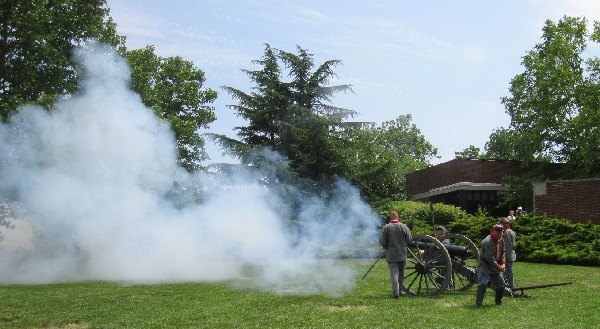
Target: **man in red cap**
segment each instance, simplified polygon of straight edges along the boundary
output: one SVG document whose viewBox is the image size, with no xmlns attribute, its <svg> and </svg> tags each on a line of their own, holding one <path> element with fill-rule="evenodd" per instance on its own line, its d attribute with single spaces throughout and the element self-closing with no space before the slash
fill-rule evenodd
<svg viewBox="0 0 600 329">
<path fill-rule="evenodd" d="M 509 219 L 505 218 L 506 219 L 502 219 L 501 223 L 504 229 L 502 237 L 505 251 L 506 262 L 506 266 L 505 270 L 504 275 L 507 284 L 510 289 L 514 289 L 513 261 L 516 261 L 516 254 L 515 250 L 516 246 L 516 234 L 511 228 Z"/>
<path fill-rule="evenodd" d="M 496 223 L 492 228 L 490 235 L 483 240 L 481 248 L 479 252 L 478 271 L 478 283 L 476 299 L 476 307 L 481 308 L 488 284 L 492 283 L 495 288 L 495 303 L 502 306 L 502 300 L 504 289 L 504 282 L 500 272 L 505 272 L 505 253 L 502 238 L 503 226 Z"/>
<path fill-rule="evenodd" d="M 383 227 L 380 239 L 380 244 L 386 251 L 386 261 L 387 261 L 390 273 L 390 280 L 394 298 L 399 298 L 400 295 L 404 295 L 406 294 L 403 290 L 404 273 L 407 257 L 407 245 L 412 239 L 411 231 L 406 225 L 400 222 L 397 212 L 390 212 L 390 222 Z"/>
</svg>

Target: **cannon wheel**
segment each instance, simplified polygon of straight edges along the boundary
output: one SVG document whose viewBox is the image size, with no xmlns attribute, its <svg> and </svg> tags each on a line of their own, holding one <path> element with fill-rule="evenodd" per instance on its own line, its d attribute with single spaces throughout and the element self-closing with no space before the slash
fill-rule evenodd
<svg viewBox="0 0 600 329">
<path fill-rule="evenodd" d="M 468 251 L 467 255 L 463 257 L 451 256 L 453 267 L 452 280 L 449 286 L 450 289 L 459 290 L 467 290 L 473 286 L 476 282 L 476 278 L 470 278 L 462 273 L 464 273 L 461 269 L 467 269 L 473 273 L 477 273 L 477 264 L 479 253 L 477 246 L 468 238 L 466 236 L 458 234 L 448 234 L 438 238 L 441 240 L 448 239 L 451 245 L 457 245 L 466 247 Z"/>
<path fill-rule="evenodd" d="M 446 288 L 451 279 L 452 267 L 451 259 L 446 249 L 440 241 L 435 238 L 428 235 L 418 235 L 413 237 L 413 240 L 408 247 L 408 256 L 406 264 L 403 289 L 407 294 L 415 296 L 433 296 L 441 294 Z"/>
</svg>

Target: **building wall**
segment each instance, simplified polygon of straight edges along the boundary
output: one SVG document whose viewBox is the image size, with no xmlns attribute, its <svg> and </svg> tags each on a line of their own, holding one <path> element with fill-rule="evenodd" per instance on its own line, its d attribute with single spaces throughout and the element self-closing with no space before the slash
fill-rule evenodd
<svg viewBox="0 0 600 329">
<path fill-rule="evenodd" d="M 589 179 L 587 180 L 555 181 L 542 182 L 535 185 L 534 192 L 534 207 L 537 215 L 545 214 L 551 218 L 556 218 L 567 219 L 573 222 L 586 223 L 589 221 L 596 224 L 600 224 L 600 179 Z"/>
<path fill-rule="evenodd" d="M 470 213 L 474 213 L 479 206 L 484 206 L 492 216 L 504 216 L 508 214 L 508 209 L 497 208 L 498 203 L 497 192 L 504 189 L 491 186 L 477 186 L 477 184 L 496 184 L 501 185 L 504 176 L 520 176 L 526 173 L 519 161 L 477 159 L 456 159 L 431 167 L 416 171 L 406 175 L 406 185 L 408 198 L 415 201 L 436 202 L 455 205 Z M 562 164 L 544 164 L 544 174 L 551 179 L 557 179 L 562 168 Z M 533 209 L 532 199 L 521 202 L 525 210 L 529 211 Z M 473 193 L 494 193 L 493 198 L 479 198 Z M 450 190 L 439 189 L 455 185 L 459 185 Z M 463 185 L 460 183 L 473 183 Z M 465 185 L 471 185 L 468 189 Z"/>
<path fill-rule="evenodd" d="M 436 188 L 450 185 L 461 182 L 484 183 L 502 183 L 502 178 L 507 175 L 518 176 L 523 174 L 520 163 L 516 161 L 504 161 L 473 159 L 455 159 L 429 168 L 416 171 L 406 176 L 407 191 L 409 196 L 426 192 Z"/>
</svg>

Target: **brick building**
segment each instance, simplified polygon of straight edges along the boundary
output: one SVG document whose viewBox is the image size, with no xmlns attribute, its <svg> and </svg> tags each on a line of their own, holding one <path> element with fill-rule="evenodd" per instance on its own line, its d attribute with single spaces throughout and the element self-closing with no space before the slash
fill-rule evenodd
<svg viewBox="0 0 600 329">
<path fill-rule="evenodd" d="M 498 208 L 499 199 L 498 192 L 509 190 L 502 183 L 502 177 L 507 176 L 520 176 L 525 173 L 519 161 L 476 159 L 455 159 L 444 163 L 417 171 L 406 175 L 407 194 L 410 200 L 449 204 L 459 207 L 469 213 L 475 213 L 480 206 L 487 209 L 489 214 L 493 216 L 504 216 L 508 215 L 508 209 Z M 544 170 L 548 177 L 554 177 L 562 165 L 554 164 L 547 164 Z M 523 203 L 524 209 L 531 211 L 533 204 Z"/>
<path fill-rule="evenodd" d="M 586 223 L 589 221 L 596 224 L 600 224 L 600 179 L 585 179 L 581 180 L 547 181 L 534 184 L 533 202 L 536 214 L 540 215 L 545 214 L 551 218 L 556 218 L 567 219 L 573 222 Z"/>
</svg>

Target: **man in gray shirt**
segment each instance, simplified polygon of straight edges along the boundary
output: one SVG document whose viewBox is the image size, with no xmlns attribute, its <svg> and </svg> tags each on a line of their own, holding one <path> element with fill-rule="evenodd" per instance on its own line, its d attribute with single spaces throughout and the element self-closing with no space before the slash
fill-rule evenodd
<svg viewBox="0 0 600 329">
<path fill-rule="evenodd" d="M 501 305 L 504 291 L 504 284 L 501 272 L 505 272 L 505 252 L 502 239 L 503 227 L 502 225 L 497 224 L 492 227 L 491 233 L 482 242 L 481 248 L 479 252 L 478 269 L 478 285 L 476 299 L 476 307 L 481 308 L 482 304 L 488 284 L 493 283 L 495 290 L 495 301 L 497 305 Z"/>
<path fill-rule="evenodd" d="M 516 251 L 515 253 L 516 245 L 516 234 L 511 228 L 509 219 L 505 218 L 501 222 L 504 228 L 503 237 L 503 241 L 505 252 L 506 262 L 506 266 L 504 274 L 507 284 L 510 289 L 514 289 L 513 261 L 516 261 Z"/>
<path fill-rule="evenodd" d="M 390 280 L 394 298 L 399 298 L 400 295 L 404 295 L 406 294 L 403 290 L 404 273 L 407 257 L 407 245 L 412 239 L 411 231 L 406 225 L 400 222 L 397 212 L 390 212 L 390 222 L 383 227 L 380 239 L 380 244 L 386 251 L 386 261 L 387 261 L 390 273 Z"/>
</svg>

